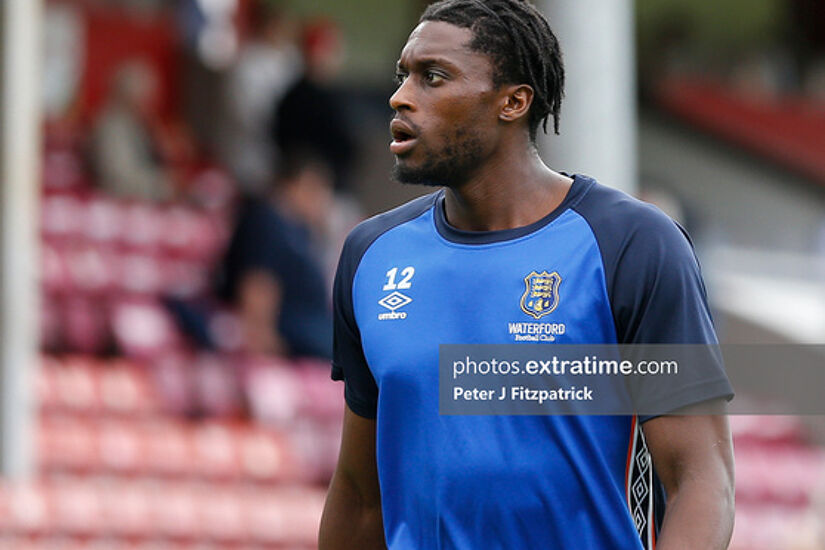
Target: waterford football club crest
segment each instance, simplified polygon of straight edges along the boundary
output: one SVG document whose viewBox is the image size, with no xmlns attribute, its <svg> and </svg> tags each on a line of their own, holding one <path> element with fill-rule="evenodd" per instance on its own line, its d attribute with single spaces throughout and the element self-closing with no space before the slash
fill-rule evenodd
<svg viewBox="0 0 825 550">
<path fill-rule="evenodd" d="M 523 279 L 527 288 L 521 298 L 520 304 L 523 311 L 534 318 L 537 319 L 552 312 L 557 306 L 559 302 L 559 288 L 561 281 L 561 277 L 557 272 L 549 273 L 545 270 L 540 273 L 533 271 Z"/>
</svg>

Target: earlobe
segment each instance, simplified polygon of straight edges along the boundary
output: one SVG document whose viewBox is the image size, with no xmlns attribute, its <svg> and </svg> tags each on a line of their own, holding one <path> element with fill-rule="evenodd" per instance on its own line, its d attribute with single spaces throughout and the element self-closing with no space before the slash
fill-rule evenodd
<svg viewBox="0 0 825 550">
<path fill-rule="evenodd" d="M 530 86 L 526 85 L 517 85 L 508 87 L 504 91 L 503 102 L 499 117 L 502 121 L 513 122 L 526 116 L 532 103 L 534 92 Z"/>
</svg>

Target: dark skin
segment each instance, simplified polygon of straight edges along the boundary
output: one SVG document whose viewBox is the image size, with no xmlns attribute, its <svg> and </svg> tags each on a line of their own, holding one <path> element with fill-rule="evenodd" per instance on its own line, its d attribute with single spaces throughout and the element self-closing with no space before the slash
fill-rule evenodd
<svg viewBox="0 0 825 550">
<path fill-rule="evenodd" d="M 487 55 L 468 49 L 472 31 L 441 22 L 423 22 L 412 32 L 398 62 L 399 88 L 389 101 L 398 122 L 393 122 L 394 151 L 401 181 L 447 184 L 445 206 L 448 222 L 461 230 L 486 231 L 521 227 L 541 219 L 561 203 L 573 181 L 545 166 L 529 138 L 528 115 L 534 92 L 528 85 L 493 85 L 492 67 Z M 723 415 L 663 416 L 647 421 L 642 427 L 658 474 L 668 494 L 667 510 L 657 544 L 659 550 L 727 548 L 733 525 L 733 451 L 727 420 Z M 320 550 L 385 549 L 375 451 L 375 421 L 363 418 L 347 409 L 338 466 L 331 484 L 321 524 Z"/>
</svg>

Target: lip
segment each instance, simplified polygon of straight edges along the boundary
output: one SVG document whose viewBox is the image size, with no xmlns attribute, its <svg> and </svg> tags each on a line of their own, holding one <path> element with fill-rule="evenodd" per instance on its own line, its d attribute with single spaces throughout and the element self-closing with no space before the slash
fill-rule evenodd
<svg viewBox="0 0 825 550">
<path fill-rule="evenodd" d="M 417 138 L 413 138 L 402 141 L 394 140 L 390 143 L 389 147 L 391 152 L 395 155 L 400 155 L 404 154 L 408 152 L 414 147 L 417 142 Z"/>
<path fill-rule="evenodd" d="M 417 141 L 416 133 L 410 124 L 400 119 L 396 118 L 391 121 L 390 129 L 393 139 L 390 145 L 390 151 L 396 155 L 400 155 L 409 152 L 415 145 Z"/>
</svg>

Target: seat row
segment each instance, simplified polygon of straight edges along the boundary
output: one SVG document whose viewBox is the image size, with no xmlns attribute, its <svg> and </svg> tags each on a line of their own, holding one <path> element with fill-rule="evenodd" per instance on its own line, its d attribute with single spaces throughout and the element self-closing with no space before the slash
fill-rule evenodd
<svg viewBox="0 0 825 550">
<path fill-rule="evenodd" d="M 324 483 L 328 480 L 334 465 L 340 433 L 340 426 L 305 422 L 279 430 L 246 423 L 195 422 L 166 418 L 134 420 L 126 418 L 90 418 L 48 415 L 41 420 L 37 441 L 40 469 L 45 474 L 59 472 L 88 473 L 165 478 L 201 479 L 230 482 L 279 483 Z"/>
<path fill-rule="evenodd" d="M 255 417 L 269 424 L 291 424 L 303 419 L 339 424 L 343 413 L 343 385 L 330 380 L 328 363 L 311 360 L 288 360 L 271 357 L 245 357 L 216 354 L 166 354 L 151 362 L 120 359 L 101 359 L 86 355 L 42 356 L 35 382 L 37 399 L 42 413 L 50 414 L 142 418 L 172 413 L 180 414 L 192 411 L 191 400 L 199 400 L 200 412 L 212 416 L 228 416 L 243 404 L 250 408 Z M 144 348 L 133 342 L 133 353 L 150 349 L 151 334 L 136 315 L 122 319 L 122 324 L 140 328 L 137 334 L 143 340 Z"/>
<path fill-rule="evenodd" d="M 314 546 L 324 500 L 323 488 L 232 486 L 163 480 L 127 480 L 112 478 L 89 478 L 61 477 L 32 483 L 0 485 L 0 533 L 8 537 L 46 537 L 58 535 L 67 537 L 159 539 L 181 542 L 203 542 L 233 544 L 291 545 L 302 547 Z"/>
<path fill-rule="evenodd" d="M 179 204 L 169 205 L 159 205 L 149 202 L 127 201 L 114 198 L 98 192 L 92 192 L 87 196 L 68 193 L 47 194 L 42 199 L 41 231 L 45 241 L 58 247 L 82 244 L 94 246 L 110 246 L 119 250 L 141 251 L 148 254 L 178 257 L 210 262 L 222 248 L 228 236 L 228 223 L 225 216 Z"/>
</svg>

